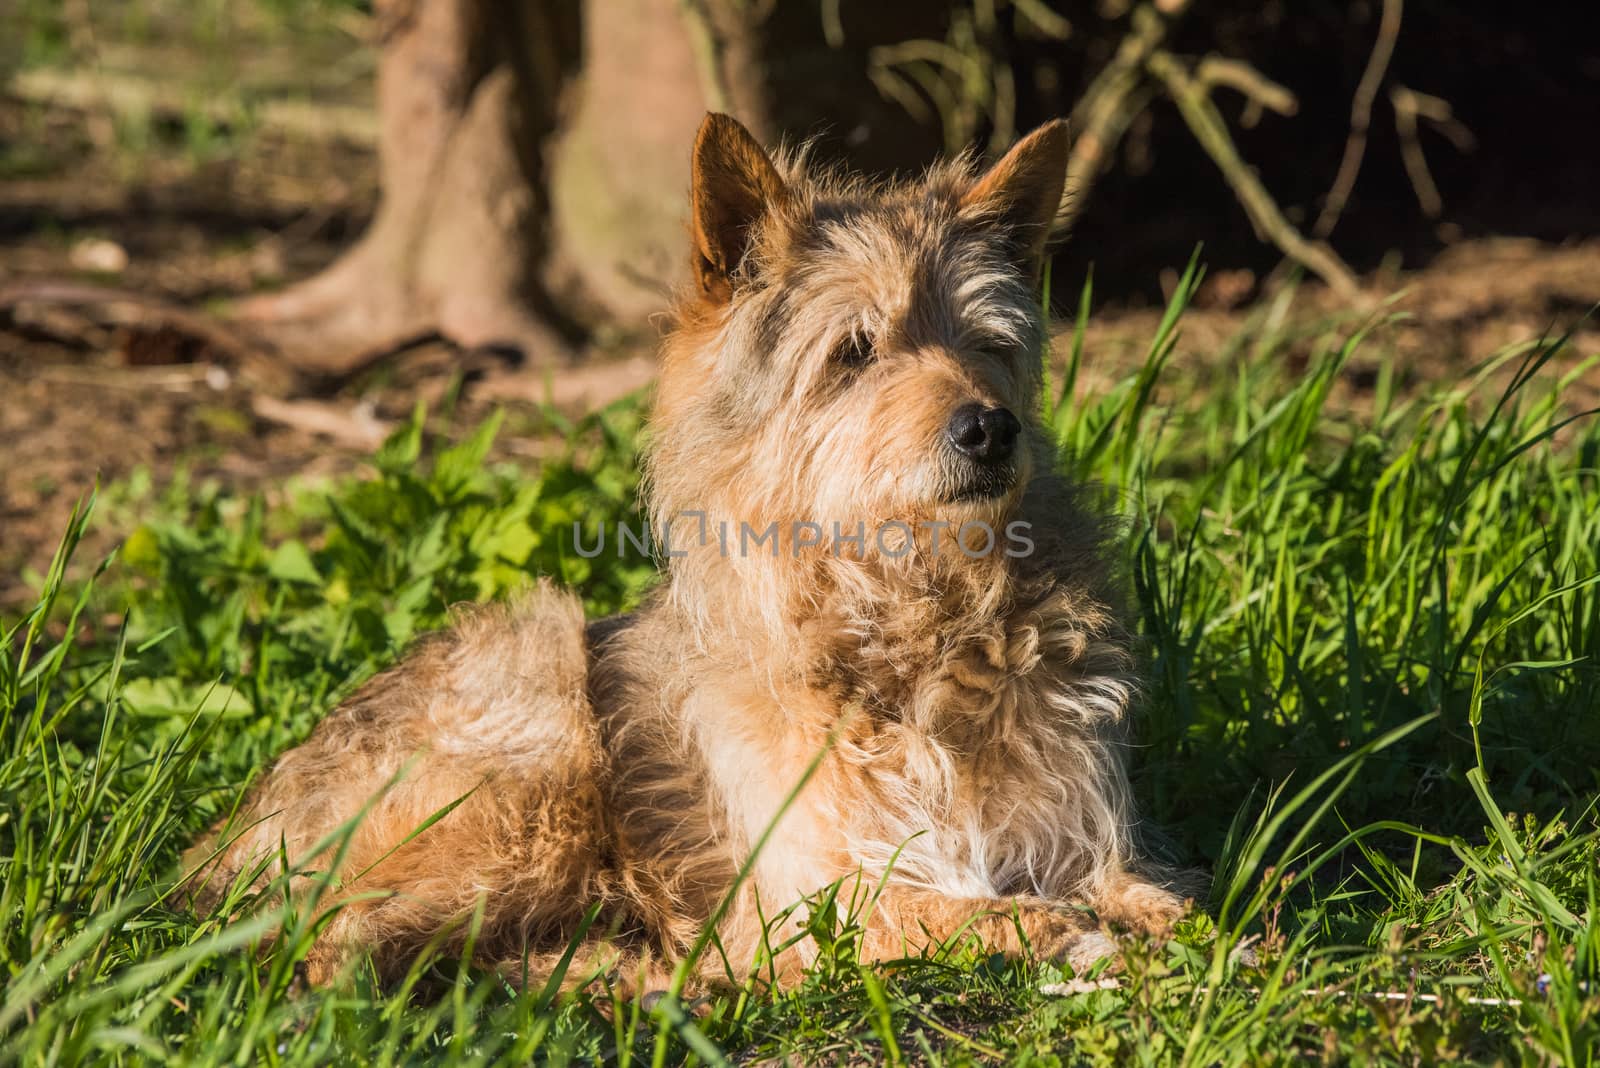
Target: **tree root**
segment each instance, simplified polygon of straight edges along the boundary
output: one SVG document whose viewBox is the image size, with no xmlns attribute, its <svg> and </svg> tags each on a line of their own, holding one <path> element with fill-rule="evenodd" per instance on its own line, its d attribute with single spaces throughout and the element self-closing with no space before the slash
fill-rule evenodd
<svg viewBox="0 0 1600 1068">
<path fill-rule="evenodd" d="M 284 368 L 274 345 L 268 339 L 239 324 L 231 324 L 162 297 L 131 290 L 67 281 L 43 279 L 13 284 L 0 289 L 0 313 L 7 313 L 24 303 L 119 309 L 115 314 L 106 314 L 106 321 L 122 326 L 134 326 L 149 332 L 169 330 L 194 339 L 243 372 L 269 388 L 288 388 L 293 376 Z"/>
</svg>

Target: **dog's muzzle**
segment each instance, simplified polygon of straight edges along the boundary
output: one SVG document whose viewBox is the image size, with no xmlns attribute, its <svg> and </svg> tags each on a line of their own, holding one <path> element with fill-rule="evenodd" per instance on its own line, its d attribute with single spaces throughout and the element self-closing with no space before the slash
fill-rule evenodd
<svg viewBox="0 0 1600 1068">
<path fill-rule="evenodd" d="M 957 409 L 945 428 L 946 441 L 959 458 L 955 466 L 958 475 L 956 489 L 947 499 L 949 503 L 986 500 L 1004 495 L 1015 485 L 1018 471 L 1013 461 L 1022 427 L 1016 416 L 1004 407 L 989 407 L 976 403 L 969 403 Z"/>
</svg>

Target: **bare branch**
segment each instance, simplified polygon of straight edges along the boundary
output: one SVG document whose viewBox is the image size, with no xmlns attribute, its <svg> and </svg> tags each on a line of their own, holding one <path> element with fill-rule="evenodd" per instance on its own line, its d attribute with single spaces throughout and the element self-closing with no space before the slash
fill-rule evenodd
<svg viewBox="0 0 1600 1068">
<path fill-rule="evenodd" d="M 1343 297 L 1355 297 L 1361 292 L 1355 276 L 1331 248 L 1320 242 L 1307 240 L 1286 220 L 1278 206 L 1252 170 L 1242 161 L 1224 122 L 1204 90 L 1174 56 L 1157 49 L 1146 61 L 1147 68 L 1165 87 L 1197 140 L 1217 164 L 1261 237 L 1272 241 L 1289 257 L 1309 269 Z"/>
<path fill-rule="evenodd" d="M 1096 76 L 1070 117 L 1076 134 L 1061 203 L 1053 229 L 1057 234 L 1067 231 L 1132 120 L 1149 101 L 1145 91 L 1145 61 L 1164 41 L 1172 25 L 1168 16 L 1158 12 L 1155 4 L 1145 3 L 1132 12 L 1132 28 L 1119 47 L 1117 53 Z M 1172 15 L 1180 14 L 1186 3 L 1181 0 L 1172 7 Z"/>
<path fill-rule="evenodd" d="M 1293 116 L 1298 110 L 1298 101 L 1290 90 L 1272 81 L 1252 66 L 1241 61 L 1210 55 L 1200 60 L 1195 70 L 1194 79 L 1197 86 L 1207 93 L 1213 86 L 1223 86 L 1232 89 L 1245 97 L 1249 105 L 1241 121 L 1247 128 L 1255 126 L 1263 108 L 1285 117 Z"/>
<path fill-rule="evenodd" d="M 841 7 L 842 0 L 823 0 L 821 7 L 821 19 L 825 42 L 833 49 L 842 48 L 845 43 L 845 36 L 842 22 Z"/>
<path fill-rule="evenodd" d="M 1046 36 L 1059 40 L 1068 39 L 1072 32 L 1072 24 L 1068 19 L 1053 11 L 1041 0 L 1013 0 L 1014 5 L 1020 15 Z"/>
<path fill-rule="evenodd" d="M 1394 109 L 1403 162 L 1423 212 L 1428 218 L 1437 218 L 1443 211 L 1442 199 L 1432 177 L 1417 132 L 1417 120 L 1419 116 L 1430 121 L 1462 152 L 1470 151 L 1475 145 L 1475 139 L 1469 130 L 1454 117 L 1450 104 L 1443 99 L 1398 85 L 1391 89 L 1390 98 Z"/>
<path fill-rule="evenodd" d="M 1384 0 L 1383 11 L 1375 44 L 1353 98 L 1350 132 L 1336 177 L 1312 230 L 1316 237 L 1325 238 L 1331 233 L 1353 189 L 1365 152 L 1373 102 L 1392 57 L 1402 18 L 1403 0 Z"/>
</svg>

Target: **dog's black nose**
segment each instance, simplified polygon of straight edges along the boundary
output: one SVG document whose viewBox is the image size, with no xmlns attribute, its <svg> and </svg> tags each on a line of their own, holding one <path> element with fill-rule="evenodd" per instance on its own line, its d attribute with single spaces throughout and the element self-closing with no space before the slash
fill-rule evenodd
<svg viewBox="0 0 1600 1068">
<path fill-rule="evenodd" d="M 946 433 L 952 445 L 965 456 L 982 463 L 996 465 L 1010 459 L 1021 430 L 1021 423 L 1008 409 L 1001 407 L 986 408 L 976 402 L 962 406 L 954 413 L 947 426 Z"/>
</svg>

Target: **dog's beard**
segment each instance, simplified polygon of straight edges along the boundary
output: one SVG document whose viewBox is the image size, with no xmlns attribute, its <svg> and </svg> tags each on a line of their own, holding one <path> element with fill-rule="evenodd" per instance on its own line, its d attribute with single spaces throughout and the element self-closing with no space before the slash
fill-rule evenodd
<svg viewBox="0 0 1600 1068">
<path fill-rule="evenodd" d="M 976 467 L 949 490 L 942 503 L 949 504 L 976 504 L 995 501 L 1008 497 L 1019 483 L 1018 473 L 1013 464 L 1008 464 L 1000 467 Z"/>
<path fill-rule="evenodd" d="M 998 517 L 1011 511 L 1031 473 L 1031 465 L 1027 453 L 1020 451 L 1006 463 L 991 466 L 972 462 L 956 457 L 942 457 L 938 469 L 938 485 L 933 495 L 942 512 L 954 508 L 959 512 L 981 513 Z"/>
</svg>

